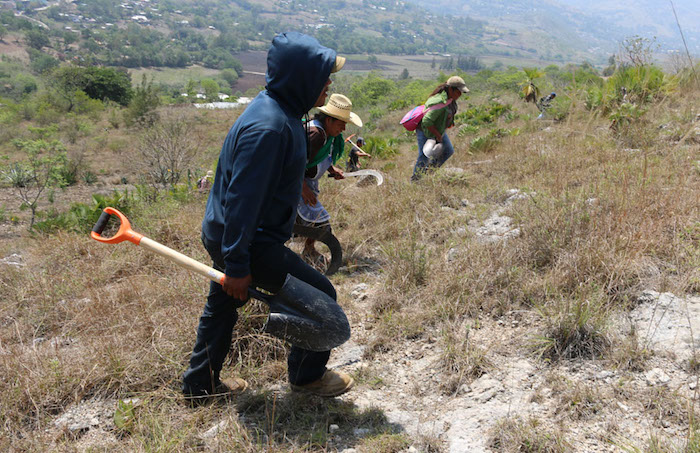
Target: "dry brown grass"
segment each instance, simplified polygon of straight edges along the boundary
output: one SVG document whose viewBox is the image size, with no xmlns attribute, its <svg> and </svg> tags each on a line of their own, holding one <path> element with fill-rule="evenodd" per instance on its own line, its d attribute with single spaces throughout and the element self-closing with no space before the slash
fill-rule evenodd
<svg viewBox="0 0 700 453">
<path fill-rule="evenodd" d="M 351 181 L 323 181 L 322 200 L 332 213 L 334 228 L 353 273 L 339 274 L 334 282 L 352 281 L 365 273 L 381 278 L 365 315 L 371 327 L 366 358 L 388 357 L 397 345 L 438 333 L 447 394 L 490 368 L 488 344 L 468 343 L 463 326 L 478 319 L 502 319 L 516 309 L 541 314 L 529 334 L 549 341 L 548 359 L 597 358 L 625 372 L 644 371 L 649 355 L 630 338 L 619 338 L 609 321 L 634 306 L 639 291 L 646 288 L 683 294 L 700 293 L 700 173 L 697 168 L 700 153 L 693 130 L 699 93 L 691 90 L 652 107 L 642 129 L 611 133 L 608 122 L 576 105 L 563 123 L 540 123 L 521 118 L 508 126 L 521 128 L 520 135 L 503 138 L 489 154 L 469 154 L 467 140 L 454 139 L 457 152 L 447 165 L 465 169 L 461 176 L 430 175 L 416 185 L 408 182 L 415 155 L 413 140 L 401 142 L 401 154 L 390 161 L 371 162 L 374 168 L 386 168 L 386 183 L 378 188 L 356 188 Z M 4 266 L 0 278 L 0 410 L 3 432 L 0 449 L 39 451 L 50 445 L 69 452 L 75 441 L 46 433 L 54 418 L 72 404 L 96 397 L 122 399 L 136 395 L 144 401 L 135 430 L 117 441 L 120 448 L 131 451 L 191 451 L 204 448 L 198 435 L 225 417 L 229 423 L 218 440 L 220 451 L 326 451 L 333 448 L 327 426 L 340 420 L 342 429 L 370 428 L 369 439 L 355 444 L 364 451 L 399 451 L 412 441 L 393 432 L 380 409 L 366 413 L 347 403 L 304 400 L 261 390 L 236 403 L 186 410 L 179 398 L 179 379 L 187 363 L 208 284 L 130 243 L 110 247 L 70 233 L 2 245 L 1 251 L 25 250 L 28 266 L 19 270 Z M 242 312 L 225 372 L 247 378 L 256 390 L 284 382 L 286 349 L 282 343 L 260 334 L 265 307 L 250 303 Z M 171 201 L 138 208 L 132 216 L 135 230 L 204 262 L 208 260 L 199 240 L 204 201 L 201 197 L 183 205 Z M 136 158 L 132 132 L 122 129 L 101 132 L 78 140 L 74 146 L 88 149 L 89 166 L 108 179 L 135 174 L 125 163 Z M 572 451 L 561 431 L 541 428 L 541 422 L 511 419 L 495 431 L 492 447 L 500 451 Z M 213 168 L 222 137 L 236 115 L 229 112 L 187 111 L 204 141 L 201 168 Z M 522 234 L 505 242 L 487 243 L 478 240 L 473 230 L 497 208 L 514 219 Z M 562 404 L 574 420 L 595 414 L 602 397 L 592 388 L 573 387 Z M 672 394 L 649 394 L 645 410 L 690 426 L 692 415 Z M 528 198 L 505 205 L 508 189 L 520 189 Z M 363 385 L 373 385 L 371 372 Z M 447 260 L 451 248 L 459 251 Z"/>
</svg>

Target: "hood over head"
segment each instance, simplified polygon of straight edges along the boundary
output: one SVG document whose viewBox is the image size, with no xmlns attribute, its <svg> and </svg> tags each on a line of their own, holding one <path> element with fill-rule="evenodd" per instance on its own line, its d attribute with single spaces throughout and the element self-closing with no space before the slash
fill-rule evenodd
<svg viewBox="0 0 700 453">
<path fill-rule="evenodd" d="M 296 32 L 285 32 L 274 37 L 267 58 L 266 89 L 276 98 L 289 107 L 291 113 L 301 116 L 310 110 L 314 105 L 327 81 L 336 62 L 336 51 L 323 46 L 313 37 Z"/>
</svg>

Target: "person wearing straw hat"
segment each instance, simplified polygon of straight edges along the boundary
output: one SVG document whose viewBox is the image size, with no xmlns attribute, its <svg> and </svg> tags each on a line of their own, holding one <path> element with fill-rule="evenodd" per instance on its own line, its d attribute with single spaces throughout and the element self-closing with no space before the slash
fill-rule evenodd
<svg viewBox="0 0 700 453">
<path fill-rule="evenodd" d="M 238 319 L 238 310 L 249 300 L 248 289 L 251 285 L 275 294 L 283 285 L 288 274 L 326 293 L 334 302 L 337 297 L 336 290 L 327 278 L 305 262 L 284 244 L 291 238 L 307 160 L 306 149 L 307 139 L 302 119 L 312 107 L 322 106 L 326 99 L 331 75 L 342 68 L 345 59 L 310 36 L 295 32 L 285 32 L 274 37 L 267 55 L 266 87 L 254 99 L 231 127 L 223 143 L 202 224 L 202 241 L 216 268 L 225 274 L 222 285 L 212 281 L 197 331 L 197 336 L 188 367 L 183 376 L 182 391 L 190 405 L 199 405 L 219 396 L 242 392 L 248 384 L 240 377 L 224 380 L 220 375 L 231 346 L 233 329 Z M 326 368 L 331 351 L 311 351 L 292 345 L 288 358 L 288 377 L 292 391 L 305 392 L 324 397 L 336 396 L 351 390 L 354 380 L 346 373 Z"/>
<path fill-rule="evenodd" d="M 301 197 L 298 204 L 297 212 L 298 216 L 297 223 L 306 226 L 330 229 L 330 215 L 318 199 L 320 178 L 327 173 L 335 179 L 344 179 L 343 171 L 335 165 L 342 156 L 344 149 L 344 142 L 342 134 L 348 122 L 358 127 L 362 127 L 363 123 L 359 116 L 352 112 L 352 103 L 349 98 L 341 94 L 332 94 L 326 105 L 318 108 L 319 111 L 307 125 L 308 146 L 307 151 L 307 162 Z M 313 262 L 321 257 L 314 247 L 315 240 L 307 237 L 302 255 Z"/>
<path fill-rule="evenodd" d="M 452 76 L 444 83 L 439 85 L 431 94 L 425 104 L 426 111 L 416 132 L 418 147 L 418 155 L 411 180 L 416 181 L 430 168 L 437 168 L 443 165 L 455 151 L 445 130 L 453 126 L 457 108 L 456 100 L 469 91 L 463 79 L 458 76 Z M 440 152 L 433 152 L 439 148 Z"/>
<path fill-rule="evenodd" d="M 214 176 L 214 172 L 212 170 L 208 170 L 205 176 L 199 179 L 197 183 L 197 188 L 200 193 L 207 193 L 210 189 L 212 184 L 212 180 Z"/>
</svg>

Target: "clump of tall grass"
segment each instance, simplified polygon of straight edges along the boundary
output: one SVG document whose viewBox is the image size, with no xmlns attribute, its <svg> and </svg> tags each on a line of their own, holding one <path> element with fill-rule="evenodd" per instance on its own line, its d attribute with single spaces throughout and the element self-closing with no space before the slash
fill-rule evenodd
<svg viewBox="0 0 700 453">
<path fill-rule="evenodd" d="M 551 360 L 585 358 L 600 358 L 606 354 L 611 344 L 611 340 L 608 332 L 610 320 L 610 310 L 599 300 L 574 299 L 539 307 L 541 319 L 545 326 L 543 333 L 534 339 L 533 346 L 536 353 L 540 358 Z"/>
<path fill-rule="evenodd" d="M 469 338 L 469 328 L 465 331 L 459 327 L 449 325 L 444 328 L 441 341 L 443 348 L 440 358 L 444 377 L 441 381 L 441 389 L 447 394 L 456 394 L 460 389 L 462 385 L 480 377 L 488 372 L 493 366 L 487 355 L 487 351 L 474 344 Z"/>
<path fill-rule="evenodd" d="M 566 439 L 560 429 L 550 429 L 543 427 L 543 422 L 536 418 L 524 419 L 520 417 L 502 419 L 496 426 L 490 430 L 490 447 L 497 451 L 507 453 L 563 453 L 575 451 L 573 447 Z"/>
</svg>

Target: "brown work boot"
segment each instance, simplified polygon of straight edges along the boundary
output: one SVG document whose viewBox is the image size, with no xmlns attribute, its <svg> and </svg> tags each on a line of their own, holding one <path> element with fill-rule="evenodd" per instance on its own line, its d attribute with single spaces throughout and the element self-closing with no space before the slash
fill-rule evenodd
<svg viewBox="0 0 700 453">
<path fill-rule="evenodd" d="M 192 394 L 185 394 L 185 401 L 192 407 L 197 407 L 215 400 L 224 399 L 244 392 L 248 387 L 248 383 L 242 378 L 235 377 L 233 378 L 222 379 L 211 393 L 205 390 L 200 393 Z"/>
<path fill-rule="evenodd" d="M 292 391 L 299 392 L 308 393 L 323 397 L 334 397 L 345 393 L 353 387 L 354 381 L 352 377 L 342 372 L 330 370 L 327 370 L 321 378 L 311 383 L 304 385 L 290 385 Z"/>
</svg>

